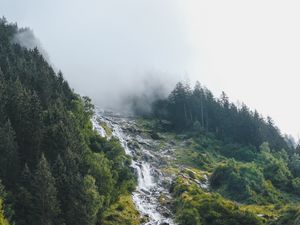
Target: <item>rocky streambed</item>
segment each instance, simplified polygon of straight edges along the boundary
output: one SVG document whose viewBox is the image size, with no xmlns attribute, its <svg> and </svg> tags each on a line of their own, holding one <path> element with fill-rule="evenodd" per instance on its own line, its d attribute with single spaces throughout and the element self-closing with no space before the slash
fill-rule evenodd
<svg viewBox="0 0 300 225">
<path fill-rule="evenodd" d="M 96 110 L 93 120 L 94 129 L 98 131 L 101 136 L 107 136 L 110 138 L 106 131 L 108 127 L 112 132 L 111 136 L 118 138 L 126 153 L 132 157 L 132 166 L 134 169 L 137 176 L 137 186 L 135 191 L 133 192 L 132 197 L 136 207 L 143 217 L 145 225 L 175 225 L 172 213 L 170 210 L 170 203 L 171 197 L 169 191 L 168 191 L 174 177 L 162 172 L 162 169 L 171 157 L 172 145 L 168 145 L 161 148 L 159 144 L 160 142 L 156 139 L 155 135 L 139 130 L 134 119 L 132 118 L 122 116 L 111 112 L 107 112 L 100 110 Z M 106 129 L 100 124 L 106 124 Z"/>
</svg>

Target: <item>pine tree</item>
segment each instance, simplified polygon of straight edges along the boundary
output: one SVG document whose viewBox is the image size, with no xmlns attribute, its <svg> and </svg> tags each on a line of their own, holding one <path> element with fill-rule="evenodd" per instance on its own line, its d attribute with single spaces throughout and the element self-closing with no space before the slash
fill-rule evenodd
<svg viewBox="0 0 300 225">
<path fill-rule="evenodd" d="M 60 211 L 58 202 L 57 197 L 57 191 L 55 185 L 55 180 L 51 173 L 48 163 L 43 154 L 38 164 L 36 171 L 33 178 L 32 190 L 33 198 L 33 204 L 34 220 L 35 224 L 52 225 L 56 224 L 58 217 L 59 211 Z"/>
<path fill-rule="evenodd" d="M 0 158 L 0 177 L 7 188 L 10 188 L 15 185 L 15 181 L 16 181 L 19 170 L 18 165 L 19 167 L 19 160 L 18 153 L 17 148 L 18 150 L 17 144 L 15 140 L 15 133 L 13 129 L 9 120 L 4 125 L 4 126 L 0 128 L 0 153 L 1 157 Z"/>
<path fill-rule="evenodd" d="M 66 209 L 68 205 L 69 188 L 68 184 L 68 180 L 67 169 L 60 155 L 59 154 L 53 166 L 53 170 L 52 168 L 54 178 L 55 178 L 57 190 L 57 196 L 60 201 L 60 205 L 61 209 Z M 60 223 L 62 224 L 65 217 L 65 213 L 64 210 L 61 210 L 61 213 L 59 217 Z"/>
<path fill-rule="evenodd" d="M 32 186 L 31 188 L 32 182 L 32 174 L 30 170 L 27 165 L 26 163 L 25 166 L 21 175 L 19 179 L 18 187 L 18 191 L 16 195 L 16 202 L 15 207 L 17 224 L 22 225 L 27 225 L 32 223 L 33 217 L 33 211 L 32 206 L 33 208 L 32 195 Z"/>
<path fill-rule="evenodd" d="M 176 129 L 181 130 L 185 128 L 190 124 L 192 123 L 192 119 L 190 107 L 190 100 L 191 94 L 190 87 L 187 85 L 182 84 L 184 83 L 179 82 L 169 96 L 169 106 L 168 111 L 170 112 L 169 115 L 171 116 L 171 120 L 173 124 Z"/>
<path fill-rule="evenodd" d="M 204 126 L 204 99 L 204 92 L 199 81 L 197 81 L 194 88 L 192 96 L 192 108 L 193 112 L 195 115 L 197 119 L 200 123 L 203 128 Z"/>
<path fill-rule="evenodd" d="M 5 123 L 3 122 L 7 121 L 7 116 L 5 112 L 6 104 L 7 104 L 6 89 L 6 83 L 4 79 L 4 75 L 0 66 L 0 104 L 0 124 Z"/>
</svg>

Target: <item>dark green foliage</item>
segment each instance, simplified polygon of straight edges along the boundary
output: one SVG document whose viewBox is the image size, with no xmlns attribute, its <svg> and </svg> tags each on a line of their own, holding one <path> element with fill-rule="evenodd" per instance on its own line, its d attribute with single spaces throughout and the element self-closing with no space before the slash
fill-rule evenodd
<svg viewBox="0 0 300 225">
<path fill-rule="evenodd" d="M 32 212 L 33 202 L 32 189 L 31 184 L 33 180 L 33 178 L 32 174 L 27 165 L 26 164 L 22 173 L 19 178 L 18 187 L 17 193 L 16 194 L 15 211 L 17 216 L 16 220 L 17 224 L 24 225 L 29 224 L 33 221 Z"/>
<path fill-rule="evenodd" d="M 269 142 L 272 148 L 277 149 L 283 148 L 288 149 L 288 146 L 277 127 L 274 124 L 271 118 L 263 119 L 256 111 L 252 112 L 244 103 L 240 108 L 230 102 L 224 91 L 219 99 L 216 99 L 210 91 L 197 82 L 193 90 L 186 84 L 179 82 L 169 96 L 168 99 L 159 100 L 153 103 L 153 116 L 160 120 L 169 120 L 172 124 L 173 130 L 179 131 L 192 131 L 196 132 L 207 131 L 214 133 L 216 137 L 230 143 L 237 143 L 255 146 L 258 148 L 261 143 L 265 141 Z"/>
<path fill-rule="evenodd" d="M 57 224 L 58 215 L 60 210 L 57 197 L 57 191 L 55 185 L 55 181 L 51 173 L 50 168 L 47 161 L 43 154 L 41 159 L 37 166 L 32 182 L 32 209 L 31 213 L 33 213 L 33 218 L 34 224 L 39 224 L 52 225 Z"/>
<path fill-rule="evenodd" d="M 71 200 L 70 204 L 76 205 L 76 208 L 72 208 L 72 210 L 69 210 L 66 218 L 67 224 L 71 224 L 78 225 L 84 224 L 91 225 L 97 223 L 97 217 L 98 211 L 102 208 L 103 198 L 99 194 L 95 183 L 95 179 L 92 176 L 88 175 L 83 178 L 78 176 L 74 179 L 76 179 L 75 183 L 74 188 L 76 188 L 72 194 Z"/>
<path fill-rule="evenodd" d="M 202 225 L 201 220 L 200 216 L 199 218 L 199 213 L 196 208 L 191 208 L 189 209 L 184 209 L 180 212 L 178 214 L 177 219 L 180 223 L 182 225 Z"/>
<path fill-rule="evenodd" d="M 133 174 L 129 168 L 130 162 L 124 151 L 116 140 L 108 141 L 100 136 L 94 131 L 90 120 L 93 113 L 93 106 L 89 97 L 80 97 L 72 91 L 60 72 L 56 73 L 54 71 L 37 49 L 26 49 L 13 42 L 14 35 L 21 31 L 15 24 L 8 24 L 5 19 L 0 19 L 0 159 L 0 177 L 8 193 L 5 199 L 5 212 L 10 222 L 22 225 L 41 224 L 63 224 L 78 225 L 99 223 L 104 212 L 117 200 L 120 195 L 126 194 L 133 189 L 134 183 Z M 7 208 L 13 204 L 13 209 L 9 214 Z"/>
<path fill-rule="evenodd" d="M 292 207 L 290 208 L 284 212 L 284 214 L 277 220 L 270 224 L 271 225 L 296 225 L 300 224 L 300 208 L 298 207 Z"/>
<path fill-rule="evenodd" d="M 3 180 L 5 186 L 10 188 L 14 186 L 16 181 L 17 176 L 19 172 L 19 164 L 18 147 L 15 138 L 15 133 L 11 125 L 10 121 L 7 121 L 2 128 L 1 126 L 0 129 L 0 156 L 1 154 L 0 161 L 0 176 Z"/>
<path fill-rule="evenodd" d="M 293 192 L 299 196 L 300 196 L 300 178 L 298 177 L 292 180 L 292 188 Z"/>
<path fill-rule="evenodd" d="M 255 160 L 257 156 L 257 152 L 255 148 L 255 147 L 239 145 L 240 144 L 226 144 L 228 145 L 223 145 L 221 150 L 220 151 L 221 154 L 228 158 L 233 158 L 236 160 L 246 162 L 250 162 Z"/>
<path fill-rule="evenodd" d="M 289 161 L 289 164 L 288 165 L 290 169 L 294 176 L 299 177 L 300 177 L 300 155 L 298 154 L 294 154 Z"/>
</svg>

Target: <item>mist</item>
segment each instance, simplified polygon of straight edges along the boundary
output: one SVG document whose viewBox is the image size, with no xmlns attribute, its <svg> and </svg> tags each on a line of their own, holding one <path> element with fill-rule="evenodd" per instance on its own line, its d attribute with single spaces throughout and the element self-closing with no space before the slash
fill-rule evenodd
<svg viewBox="0 0 300 225">
<path fill-rule="evenodd" d="M 71 75 L 78 76 L 75 86 L 75 89 L 81 93 L 87 95 L 92 98 L 95 104 L 100 108 L 121 111 L 125 111 L 128 113 L 133 113 L 133 108 L 141 113 L 150 113 L 152 103 L 156 100 L 166 98 L 175 85 L 182 77 L 181 75 L 167 72 L 163 72 L 159 70 L 151 69 L 151 66 L 138 70 L 133 71 L 129 73 L 129 68 L 120 65 L 119 67 L 112 70 L 103 71 L 102 68 L 96 68 L 87 75 L 90 76 L 94 76 L 93 79 L 85 79 L 85 76 L 74 71 Z M 21 28 L 18 33 L 16 33 L 12 41 L 30 50 L 37 48 L 39 51 L 50 65 L 55 68 L 55 66 L 51 63 L 49 55 L 42 45 L 41 41 L 35 36 L 33 31 L 29 28 Z M 73 78 L 68 78 L 69 74 L 66 74 L 68 80 L 72 83 L 74 82 Z M 124 57 L 123 61 L 129 60 Z M 55 72 L 59 72 L 56 68 Z"/>
<path fill-rule="evenodd" d="M 154 101 L 158 99 L 162 99 L 168 96 L 171 90 L 174 88 L 175 84 L 178 80 L 171 74 L 161 72 L 152 70 L 150 71 L 138 74 L 133 74 L 130 76 L 119 77 L 115 80 L 113 77 L 105 79 L 94 86 L 97 86 L 94 91 L 90 96 L 94 96 L 93 99 L 97 106 L 101 108 L 114 110 L 121 111 L 132 112 L 134 104 L 135 110 L 139 110 L 141 112 L 147 113 L 151 111 L 151 105 Z"/>
<path fill-rule="evenodd" d="M 164 95 L 174 83 L 187 77 L 193 82 L 197 79 L 217 96 L 224 90 L 233 102 L 239 101 L 244 102 L 252 109 L 256 109 L 265 116 L 271 116 L 279 127 L 286 133 L 292 133 L 296 139 L 300 131 L 299 124 L 300 107 L 295 106 L 300 92 L 298 87 L 300 70 L 299 64 L 300 56 L 300 31 L 296 28 L 300 19 L 300 3 L 295 0 L 290 0 L 286 3 L 272 0 L 244 2 L 233 0 L 225 1 L 217 0 L 213 1 L 191 0 L 187 1 L 175 0 L 154 0 L 148 1 L 130 0 L 126 1 L 114 0 L 86 0 L 44 1 L 30 0 L 26 1 L 2 0 L 0 14 L 6 17 L 9 21 L 18 23 L 20 27 L 30 27 L 41 42 L 41 46 L 46 49 L 51 63 L 61 70 L 72 87 L 80 94 L 90 96 L 98 107 L 118 107 L 129 94 L 156 96 L 156 93 L 147 93 L 148 86 L 158 86 L 157 90 L 164 90 L 159 96 Z M 153 81 L 153 85 L 148 85 L 149 81 Z"/>
<path fill-rule="evenodd" d="M 44 59 L 50 64 L 51 64 L 48 53 L 46 51 L 42 46 L 42 45 L 39 39 L 35 36 L 33 31 L 29 28 L 22 28 L 17 32 L 13 38 L 13 42 L 18 44 L 23 47 L 27 48 L 28 50 L 32 50 L 36 48 L 38 49 L 39 53 L 43 55 Z"/>
</svg>

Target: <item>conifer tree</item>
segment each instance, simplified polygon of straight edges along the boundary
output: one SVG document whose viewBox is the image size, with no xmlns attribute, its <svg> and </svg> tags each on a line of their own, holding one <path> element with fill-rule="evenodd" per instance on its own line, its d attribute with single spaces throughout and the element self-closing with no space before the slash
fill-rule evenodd
<svg viewBox="0 0 300 225">
<path fill-rule="evenodd" d="M 14 186 L 18 174 L 19 168 L 18 169 L 19 163 L 18 150 L 17 144 L 15 140 L 15 133 L 13 129 L 9 120 L 3 125 L 5 126 L 1 127 L 0 128 L 0 156 L 1 154 L 0 161 L 0 177 L 2 180 L 5 186 L 9 188 L 13 186 Z"/>
<path fill-rule="evenodd" d="M 95 180 L 92 176 L 88 175 L 83 178 L 78 174 L 72 179 L 73 181 L 72 188 L 69 193 L 70 197 L 69 198 L 69 205 L 67 215 L 66 217 L 69 224 L 76 225 L 83 225 L 81 224 L 90 225 L 96 225 L 97 216 L 99 211 L 103 205 L 103 198 L 99 195 L 96 184 L 95 185 Z"/>
<path fill-rule="evenodd" d="M 55 185 L 55 180 L 51 173 L 48 163 L 43 154 L 37 166 L 33 179 L 32 189 L 33 199 L 34 221 L 35 224 L 52 225 L 56 224 L 56 223 L 60 209 L 59 208 L 59 204 L 57 198 L 57 191 Z"/>
<path fill-rule="evenodd" d="M 25 166 L 21 175 L 19 179 L 18 186 L 18 190 L 16 196 L 16 202 L 15 207 L 17 224 L 24 225 L 31 224 L 33 219 L 33 215 L 32 188 L 32 173 L 26 163 Z"/>
</svg>

